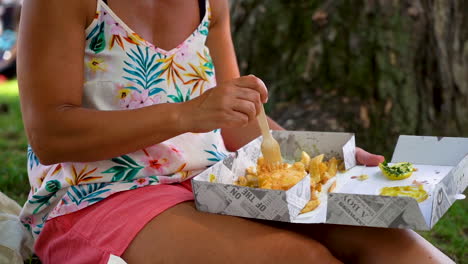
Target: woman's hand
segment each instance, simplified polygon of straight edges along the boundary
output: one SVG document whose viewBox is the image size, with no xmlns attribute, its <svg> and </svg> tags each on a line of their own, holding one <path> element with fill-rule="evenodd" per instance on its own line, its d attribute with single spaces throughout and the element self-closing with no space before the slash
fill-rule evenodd
<svg viewBox="0 0 468 264">
<path fill-rule="evenodd" d="M 379 163 L 383 162 L 385 158 L 383 156 L 379 155 L 372 154 L 358 147 L 356 147 L 356 159 L 358 163 L 359 164 L 369 166 L 378 166 Z"/>
<path fill-rule="evenodd" d="M 268 94 L 267 89 L 262 80 L 252 75 L 248 75 L 225 82 L 207 91 L 198 97 L 185 103 L 181 104 L 182 109 L 180 119 L 180 124 L 186 131 L 195 132 L 208 132 L 218 128 L 224 128 L 245 127 L 251 122 L 256 120 L 256 117 L 259 113 L 263 103 L 267 102 Z"/>
</svg>

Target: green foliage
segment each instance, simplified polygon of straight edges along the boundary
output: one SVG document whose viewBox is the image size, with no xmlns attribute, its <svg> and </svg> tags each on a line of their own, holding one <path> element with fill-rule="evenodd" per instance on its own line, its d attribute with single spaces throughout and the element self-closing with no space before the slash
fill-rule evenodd
<svg viewBox="0 0 468 264">
<path fill-rule="evenodd" d="M 104 173 L 109 173 L 114 174 L 112 181 L 131 181 L 143 167 L 136 163 L 133 159 L 126 155 L 124 155 L 118 158 L 113 158 L 112 161 L 118 164 L 120 165 L 118 165 L 113 167 L 103 172 Z"/>
<path fill-rule="evenodd" d="M 80 185 L 72 186 L 70 191 L 68 191 L 68 194 L 72 201 L 79 205 L 83 202 L 93 203 L 96 202 L 100 201 L 105 198 L 99 197 L 98 196 L 103 193 L 104 193 L 111 190 L 109 189 L 103 189 L 110 184 L 107 183 L 91 183 L 93 184 Z"/>
<path fill-rule="evenodd" d="M 213 156 L 212 158 L 208 158 L 209 161 L 219 162 L 220 161 L 227 157 L 227 154 L 226 154 L 222 152 L 218 151 L 217 146 L 214 144 L 212 144 L 212 146 L 214 150 L 203 150 Z"/>
<path fill-rule="evenodd" d="M 38 157 L 35 154 L 30 146 L 28 146 L 27 153 L 28 160 L 30 168 L 31 170 L 33 166 L 38 166 L 40 162 L 39 161 Z"/>
<path fill-rule="evenodd" d="M 51 198 L 56 195 L 56 193 L 61 187 L 61 183 L 57 180 L 51 180 L 46 183 L 46 190 L 50 193 L 43 195 L 39 195 L 37 194 L 33 195 L 29 201 L 32 204 L 39 204 L 37 205 L 39 206 L 34 209 L 33 214 L 35 214 L 45 205 L 49 205 L 50 203 Z"/>
<path fill-rule="evenodd" d="M 101 24 L 95 27 L 87 38 L 92 37 L 90 43 L 89 48 L 95 52 L 96 54 L 101 52 L 105 49 L 106 45 L 105 34 L 104 30 L 105 22 L 101 22 Z"/>
<path fill-rule="evenodd" d="M 181 91 L 178 85 L 176 84 L 175 83 L 176 92 L 177 90 L 177 95 L 168 95 L 169 98 L 172 99 L 173 102 L 178 103 L 184 102 L 190 100 L 191 89 L 188 89 L 186 94 L 184 98 L 184 96 Z"/>
<path fill-rule="evenodd" d="M 156 71 L 163 62 L 157 62 L 156 58 L 157 54 L 156 53 L 149 57 L 149 47 L 145 47 L 143 51 L 137 44 L 137 52 L 133 49 L 125 54 L 132 60 L 130 62 L 124 61 L 127 66 L 123 70 L 127 73 L 131 75 L 130 77 L 126 76 L 124 78 L 130 81 L 145 90 L 150 89 L 149 96 L 151 96 L 160 92 L 165 92 L 162 88 L 152 87 L 155 85 L 163 81 L 163 78 L 158 78 L 163 70 Z M 127 87 L 128 88 L 139 91 L 142 90 L 134 86 Z"/>
</svg>

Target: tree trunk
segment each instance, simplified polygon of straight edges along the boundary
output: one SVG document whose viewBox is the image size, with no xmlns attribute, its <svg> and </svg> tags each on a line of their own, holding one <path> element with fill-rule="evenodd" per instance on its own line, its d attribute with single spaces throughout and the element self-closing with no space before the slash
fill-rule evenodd
<svg viewBox="0 0 468 264">
<path fill-rule="evenodd" d="M 389 154 L 399 134 L 408 134 L 450 136 L 468 136 L 468 1 L 460 0 L 297 0 L 293 1 L 285 0 L 231 0 L 232 30 L 241 72 L 255 74 L 267 83 L 273 104 L 269 105 L 270 114 L 288 129 L 356 132 L 358 144 L 373 151 Z"/>
</svg>

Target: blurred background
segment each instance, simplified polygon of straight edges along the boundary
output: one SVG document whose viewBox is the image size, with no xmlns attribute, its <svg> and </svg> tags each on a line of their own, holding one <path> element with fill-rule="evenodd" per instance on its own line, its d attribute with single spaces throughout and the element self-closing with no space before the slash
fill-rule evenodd
<svg viewBox="0 0 468 264">
<path fill-rule="evenodd" d="M 17 30 L 19 21 L 21 1 L 19 0 L 0 0 L 0 18 L 1 16 L 0 25 L 0 73 L 2 77 L 1 81 L 7 78 L 14 78 L 16 74 L 16 50 Z"/>
<path fill-rule="evenodd" d="M 388 159 L 399 134 L 435 135 L 442 136 L 468 136 L 468 1 L 458 0 L 330 0 L 326 1 L 304 0 L 289 1 L 285 0 L 231 0 L 232 29 L 240 67 L 243 73 L 252 73 L 264 79 L 272 95 L 269 109 L 272 116 L 288 129 L 356 132 L 358 144 L 367 149 L 385 154 Z"/>
<path fill-rule="evenodd" d="M 468 1 L 458 0 L 230 0 L 231 9 L 232 31 L 240 68 L 243 74 L 254 74 L 263 79 L 270 89 L 270 100 L 266 110 L 277 122 L 289 130 L 335 131 L 355 132 L 358 145 L 369 151 L 382 154 L 389 160 L 399 134 L 468 137 Z M 15 70 L 17 25 L 19 20 L 19 1 L 0 1 L 0 161 L 0 190 L 22 204 L 26 199 L 29 188 L 26 169 L 27 143 L 21 119 Z M 420 233 L 459 263 L 468 263 L 468 200 L 457 201 L 432 231 Z"/>
<path fill-rule="evenodd" d="M 468 1 L 462 0 L 258 0 L 231 0 L 231 12 L 232 30 L 240 68 L 243 74 L 254 74 L 264 80 L 270 90 L 270 100 L 267 110 L 272 118 L 289 130 L 334 131 L 355 132 L 358 145 L 371 152 L 383 154 L 389 161 L 399 134 L 468 137 Z M 458 263 L 468 263 L 468 200 L 456 202 L 432 231 L 420 233 L 444 251 Z"/>
</svg>

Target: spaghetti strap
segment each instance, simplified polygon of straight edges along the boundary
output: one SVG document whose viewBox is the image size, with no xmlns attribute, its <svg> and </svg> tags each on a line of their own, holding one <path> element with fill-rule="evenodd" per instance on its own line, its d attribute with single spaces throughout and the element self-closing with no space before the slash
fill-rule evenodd
<svg viewBox="0 0 468 264">
<path fill-rule="evenodd" d="M 206 0 L 198 0 L 199 7 L 200 21 L 200 23 L 203 19 L 205 15 L 206 9 Z"/>
</svg>

